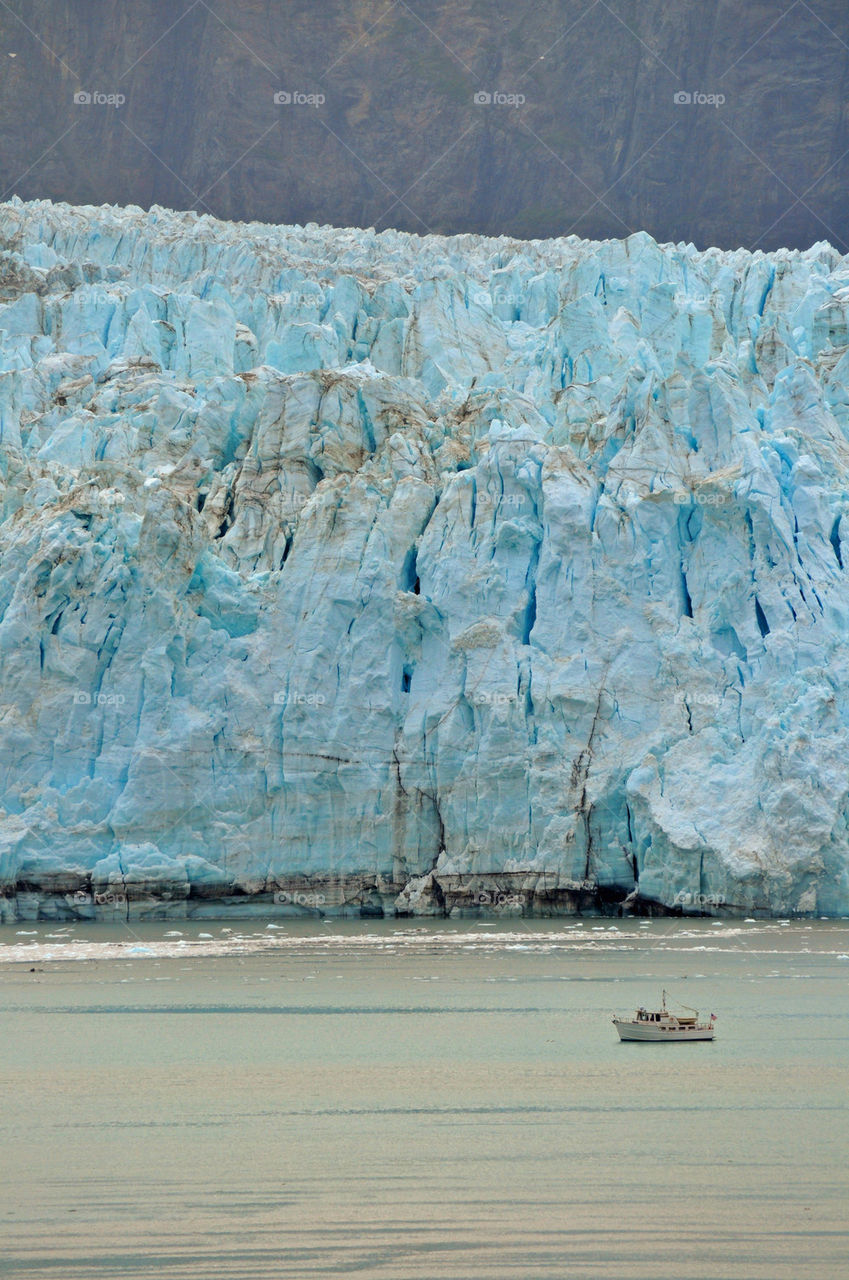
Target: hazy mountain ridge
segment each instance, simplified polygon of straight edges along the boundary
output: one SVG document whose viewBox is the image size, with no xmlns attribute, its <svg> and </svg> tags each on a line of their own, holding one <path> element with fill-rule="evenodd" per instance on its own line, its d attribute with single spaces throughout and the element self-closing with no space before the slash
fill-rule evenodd
<svg viewBox="0 0 849 1280">
<path fill-rule="evenodd" d="M 845 106 L 849 86 L 849 15 L 839 0 L 814 0 L 779 13 L 769 0 L 718 3 L 556 0 L 439 0 L 432 4 L 228 0 L 172 6 L 55 0 L 36 6 L 14 0 L 0 8 L 2 45 L 0 196 L 195 208 L 224 218 L 403 228 L 414 232 L 618 236 L 645 229 L 659 239 L 737 247 L 807 246 L 826 237 L 845 250 L 849 136 Z M 74 103 L 79 92 L 126 99 L 121 105 Z"/>
</svg>

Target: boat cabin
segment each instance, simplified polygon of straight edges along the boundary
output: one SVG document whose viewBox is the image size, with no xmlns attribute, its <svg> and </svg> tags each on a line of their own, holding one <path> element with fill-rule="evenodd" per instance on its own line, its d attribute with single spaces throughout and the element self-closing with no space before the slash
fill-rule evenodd
<svg viewBox="0 0 849 1280">
<path fill-rule="evenodd" d="M 662 1023 L 672 1022 L 682 1027 L 695 1026 L 697 1020 L 695 1015 L 672 1015 L 665 1009 L 659 1012 L 651 1012 L 642 1007 L 636 1011 L 636 1020 L 641 1022 Z"/>
</svg>

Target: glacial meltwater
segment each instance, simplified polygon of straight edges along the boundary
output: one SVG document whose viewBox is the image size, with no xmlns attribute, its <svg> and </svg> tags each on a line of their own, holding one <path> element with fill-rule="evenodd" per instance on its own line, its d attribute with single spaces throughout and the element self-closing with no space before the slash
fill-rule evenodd
<svg viewBox="0 0 849 1280">
<path fill-rule="evenodd" d="M 291 921 L 267 928 L 264 921 L 103 925 L 17 924 L 1 929 L 4 1274 L 17 1280 L 312 1280 L 350 1276 L 371 1280 L 835 1280 L 849 1275 L 849 1089 L 849 925 L 846 921 L 570 920 Z M 718 1016 L 714 1043 L 620 1044 L 610 1016 L 658 1001 L 664 987 L 672 1000 Z"/>
</svg>

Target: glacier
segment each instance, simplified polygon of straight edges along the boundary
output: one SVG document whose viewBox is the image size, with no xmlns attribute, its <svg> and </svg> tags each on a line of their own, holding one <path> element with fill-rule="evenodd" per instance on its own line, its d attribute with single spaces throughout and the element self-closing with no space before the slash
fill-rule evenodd
<svg viewBox="0 0 849 1280">
<path fill-rule="evenodd" d="M 231 914 L 553 914 L 577 910 L 840 915 L 849 911 L 849 264 L 825 242 L 801 252 L 699 251 L 637 234 L 624 241 L 447 238 L 329 227 L 222 223 L 193 213 L 11 201 L 0 209 L 0 805 L 0 910 L 5 918 L 153 918 Z"/>
</svg>

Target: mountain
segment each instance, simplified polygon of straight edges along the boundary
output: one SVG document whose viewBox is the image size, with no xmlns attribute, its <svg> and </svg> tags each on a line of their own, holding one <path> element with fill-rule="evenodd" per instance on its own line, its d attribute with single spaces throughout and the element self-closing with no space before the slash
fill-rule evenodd
<svg viewBox="0 0 849 1280">
<path fill-rule="evenodd" d="M 0 6 L 0 116 L 0 196 L 194 209 L 229 219 L 403 228 L 416 233 L 620 237 L 645 229 L 658 239 L 737 248 L 807 247 L 823 239 L 849 250 L 845 197 L 849 176 L 849 11 L 842 0 L 811 0 L 777 7 L 773 0 L 652 0 L 382 0 L 378 4 L 355 0 L 181 0 L 181 4 L 8 0 Z"/>
<path fill-rule="evenodd" d="M 849 910 L 849 443 L 849 262 L 826 244 L 768 255 L 656 244 L 647 234 L 606 242 L 417 237 L 391 232 L 226 224 L 196 214 L 12 202 L 0 209 L 0 479 L 1 902 L 8 915 L 195 914 L 231 909 L 385 911 L 622 909 L 839 914 Z"/>
</svg>

